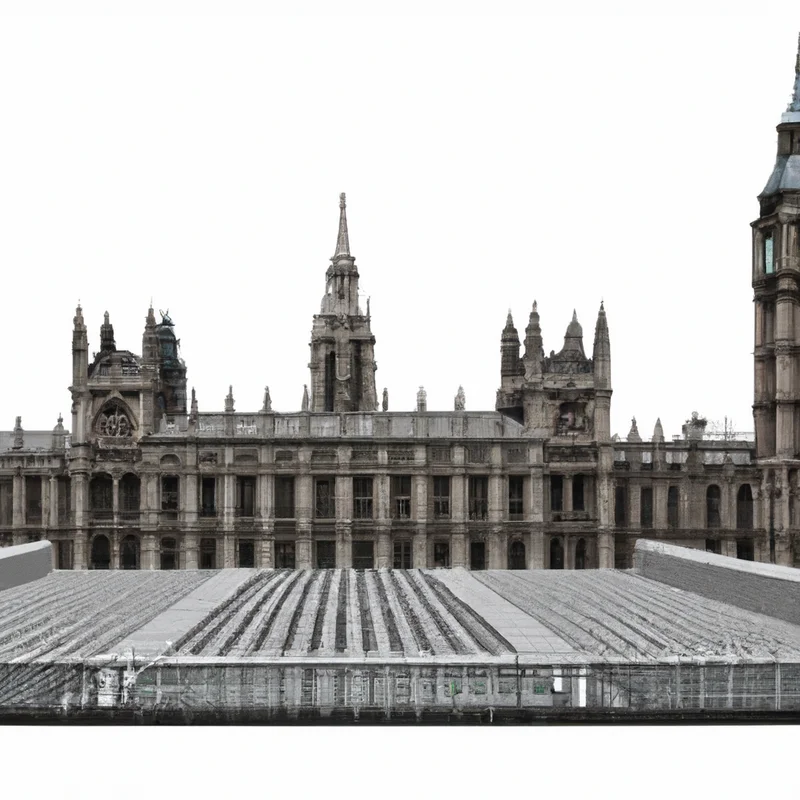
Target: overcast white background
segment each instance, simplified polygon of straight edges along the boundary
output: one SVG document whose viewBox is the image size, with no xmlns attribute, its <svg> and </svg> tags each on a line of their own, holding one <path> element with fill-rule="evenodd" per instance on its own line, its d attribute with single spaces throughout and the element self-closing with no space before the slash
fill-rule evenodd
<svg viewBox="0 0 800 800">
<path fill-rule="evenodd" d="M 752 294 L 750 286 L 750 225 L 775 158 L 776 125 L 792 91 L 798 24 L 776 24 L 776 18 L 486 17 L 80 17 L 5 18 L 0 33 L 0 202 L 5 378 L 0 400 L 0 426 L 9 430 L 19 414 L 26 429 L 50 429 L 61 411 L 69 425 L 72 317 L 80 297 L 94 352 L 104 311 L 110 312 L 118 347 L 139 353 L 149 299 L 172 315 L 201 411 L 221 410 L 230 383 L 239 411 L 258 410 L 267 383 L 277 411 L 299 411 L 308 365 L 311 316 L 318 311 L 337 231 L 339 191 L 347 192 L 351 245 L 372 310 L 379 390 L 388 386 L 391 410 L 412 410 L 418 385 L 426 386 L 429 410 L 450 410 L 459 384 L 465 387 L 468 409 L 492 409 L 499 380 L 499 337 L 510 306 L 522 338 L 533 298 L 538 300 L 546 351 L 559 350 L 574 307 L 589 355 L 601 297 L 608 312 L 612 351 L 612 431 L 625 435 L 634 414 L 646 439 L 659 415 L 669 436 L 694 411 L 752 431 Z"/>
<path fill-rule="evenodd" d="M 194 15 L 119 17 L 120 3 L 81 3 L 98 14 L 0 19 L 0 273 L 2 281 L 3 359 L 0 428 L 10 429 L 19 414 L 26 429 L 50 429 L 61 411 L 69 425 L 72 317 L 80 297 L 94 351 L 104 310 L 110 311 L 119 347 L 139 352 L 148 301 L 171 313 L 202 411 L 219 410 L 231 382 L 238 410 L 258 410 L 267 383 L 278 411 L 298 411 L 307 374 L 308 342 L 336 235 L 339 191 L 347 191 L 351 244 L 372 309 L 380 389 L 389 387 L 392 410 L 412 409 L 419 384 L 426 385 L 429 409 L 450 409 L 459 383 L 465 387 L 468 409 L 492 409 L 499 380 L 499 341 L 509 306 L 522 337 L 533 298 L 538 300 L 546 351 L 558 350 L 575 307 L 590 351 L 599 299 L 605 298 L 612 343 L 612 430 L 625 436 L 634 413 L 646 438 L 659 414 L 670 436 L 693 410 L 752 431 L 752 306 L 749 226 L 775 159 L 776 125 L 791 93 L 800 12 L 793 3 L 761 5 L 762 17 L 721 18 L 736 2 L 682 3 L 686 16 L 648 18 L 645 3 L 628 4 L 639 16 L 611 14 L 623 4 L 568 4 L 576 16 L 485 17 L 489 4 L 463 0 L 442 16 L 382 17 L 380 4 L 341 2 L 327 7 L 339 17 L 218 16 L 208 13 L 246 5 L 199 0 L 182 6 Z M 689 797 L 700 785 L 728 798 L 776 795 L 797 740 L 784 730 L 714 729 L 381 730 L 221 730 L 148 731 L 146 744 L 135 731 L 20 730 L 1 736 L 13 795 L 33 798 L 51 781 L 53 797 L 158 796 L 168 786 L 198 796 L 284 792 L 295 796 L 318 779 L 328 796 L 479 796 L 613 790 L 613 797 Z M 176 4 L 140 0 L 134 11 L 172 10 Z M 432 3 L 408 0 L 397 11 L 430 12 Z M 46 6 L 31 0 L 7 5 L 26 12 Z M 718 13 L 711 18 L 693 15 L 705 4 Z M 731 761 L 731 753 L 747 753 L 742 766 Z"/>
</svg>

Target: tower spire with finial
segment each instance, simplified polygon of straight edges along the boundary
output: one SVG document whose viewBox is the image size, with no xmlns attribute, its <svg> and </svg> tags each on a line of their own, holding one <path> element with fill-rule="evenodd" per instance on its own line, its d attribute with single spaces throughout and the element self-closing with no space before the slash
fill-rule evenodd
<svg viewBox="0 0 800 800">
<path fill-rule="evenodd" d="M 350 251 L 348 230 L 346 212 L 346 194 L 341 192 L 339 205 L 340 209 L 340 215 L 339 228 L 337 240 L 336 250 L 332 260 L 337 260 L 340 256 L 351 257 Z"/>
<path fill-rule="evenodd" d="M 795 82 L 794 82 L 792 98 L 787 108 L 787 113 L 800 112 L 800 34 L 798 34 L 798 50 L 796 58 L 795 71 Z"/>
</svg>

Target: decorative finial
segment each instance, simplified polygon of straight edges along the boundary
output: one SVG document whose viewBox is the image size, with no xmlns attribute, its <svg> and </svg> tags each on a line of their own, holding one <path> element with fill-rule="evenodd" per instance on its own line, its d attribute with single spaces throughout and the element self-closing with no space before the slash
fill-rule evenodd
<svg viewBox="0 0 800 800">
<path fill-rule="evenodd" d="M 465 395 L 464 391 L 463 386 L 459 385 L 457 393 L 454 400 L 454 411 L 465 411 Z"/>
<path fill-rule="evenodd" d="M 577 322 L 577 314 L 575 309 L 574 308 L 573 313 L 572 322 Z"/>
<path fill-rule="evenodd" d="M 536 300 L 533 301 L 532 312 L 536 313 L 538 308 L 538 305 Z"/>
<path fill-rule="evenodd" d="M 417 412 L 425 412 L 427 409 L 427 394 L 423 386 L 420 386 L 417 395 Z"/>
<path fill-rule="evenodd" d="M 787 112 L 800 112 L 800 35 L 798 35 L 798 50 L 796 58 L 795 71 L 795 79 L 791 101 L 787 107 Z"/>
<path fill-rule="evenodd" d="M 234 412 L 234 399 L 232 389 L 232 385 L 230 385 L 228 395 L 225 399 L 225 412 Z"/>
<path fill-rule="evenodd" d="M 105 310 L 104 315 L 104 322 L 107 326 L 109 324 L 110 320 L 109 312 Z"/>
<path fill-rule="evenodd" d="M 384 412 L 388 411 L 389 407 L 389 400 L 388 389 L 384 387 L 383 391 L 382 402 L 382 411 Z"/>
<path fill-rule="evenodd" d="M 272 411 L 270 391 L 268 385 L 265 388 L 263 404 L 262 411 L 266 412 L 270 412 Z"/>
<path fill-rule="evenodd" d="M 340 193 L 340 209 L 343 209 L 342 210 L 346 208 L 346 195 L 343 191 L 343 193 Z"/>
<path fill-rule="evenodd" d="M 309 412 L 310 401 L 309 397 L 308 388 L 306 384 L 304 384 L 303 397 L 302 395 L 301 411 L 305 412 Z"/>
</svg>

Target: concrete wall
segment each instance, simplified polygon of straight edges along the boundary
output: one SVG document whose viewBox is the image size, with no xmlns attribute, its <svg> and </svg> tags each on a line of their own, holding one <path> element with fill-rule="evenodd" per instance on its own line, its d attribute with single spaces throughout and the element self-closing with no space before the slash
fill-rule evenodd
<svg viewBox="0 0 800 800">
<path fill-rule="evenodd" d="M 800 625 L 800 571 L 794 568 L 741 560 L 664 543 L 640 539 L 636 543 L 634 551 L 634 572 L 651 579 L 715 600 Z"/>
<path fill-rule="evenodd" d="M 30 582 L 43 577 L 50 573 L 52 569 L 52 545 L 48 542 L 35 542 L 26 544 L 8 547 L 0 548 L 0 591 Z"/>
</svg>

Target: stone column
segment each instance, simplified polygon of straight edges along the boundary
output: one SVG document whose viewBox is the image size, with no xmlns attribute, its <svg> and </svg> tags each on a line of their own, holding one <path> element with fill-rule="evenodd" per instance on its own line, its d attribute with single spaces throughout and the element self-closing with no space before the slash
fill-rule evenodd
<svg viewBox="0 0 800 800">
<path fill-rule="evenodd" d="M 12 540 L 15 545 L 23 543 L 25 539 L 23 531 L 23 526 L 25 523 L 25 480 L 20 471 L 13 476 L 13 485 L 12 489 L 13 493 L 12 510 Z"/>
<path fill-rule="evenodd" d="M 489 569 L 508 569 L 508 536 L 500 525 L 492 528 L 492 532 L 488 538 L 489 549 L 487 563 Z"/>
<path fill-rule="evenodd" d="M 193 531 L 189 531 L 184 534 L 183 539 L 183 543 L 184 557 L 181 561 L 181 568 L 190 569 L 194 570 L 199 568 L 199 542 L 197 533 Z"/>
<path fill-rule="evenodd" d="M 108 532 L 108 536 L 110 544 L 110 569 L 114 570 L 119 569 L 120 563 L 120 534 L 119 530 L 115 528 Z"/>
<path fill-rule="evenodd" d="M 563 474 L 563 510 L 566 512 L 573 512 L 573 475 L 569 474 Z"/>
<path fill-rule="evenodd" d="M 529 484 L 529 520 L 535 523 L 543 524 L 544 520 L 544 511 L 545 507 L 544 498 L 544 483 L 543 470 L 541 465 L 536 465 L 531 468 Z"/>
<path fill-rule="evenodd" d="M 597 538 L 598 554 L 598 567 L 602 569 L 614 569 L 615 555 L 614 536 L 612 531 L 604 530 L 599 533 Z"/>
<path fill-rule="evenodd" d="M 275 554 L 274 545 L 275 541 L 274 528 L 274 521 L 270 519 L 263 523 L 263 529 L 261 543 L 260 566 L 262 568 L 269 569 L 274 568 L 275 562 Z"/>
<path fill-rule="evenodd" d="M 628 481 L 628 504 L 629 528 L 637 529 L 641 529 L 641 487 L 638 482 Z"/>
<path fill-rule="evenodd" d="M 116 473 L 112 475 L 112 518 L 114 526 L 119 526 L 119 486 L 120 476 Z"/>
<path fill-rule="evenodd" d="M 73 569 L 78 570 L 86 570 L 88 567 L 88 557 L 86 535 L 85 531 L 76 531 L 73 538 Z"/>
<path fill-rule="evenodd" d="M 52 473 L 49 479 L 49 517 L 48 524 L 51 529 L 59 527 L 58 510 L 58 478 Z"/>
<path fill-rule="evenodd" d="M 667 507 L 667 502 L 668 484 L 662 480 L 653 481 L 653 504 L 654 528 L 658 530 L 665 530 L 668 528 Z"/>
<path fill-rule="evenodd" d="M 313 478 L 307 471 L 297 476 L 296 481 L 297 491 L 296 500 L 297 530 L 296 553 L 296 565 L 298 569 L 306 569 L 311 568 L 313 559 L 312 549 L 313 527 L 312 517 L 313 505 Z"/>
<path fill-rule="evenodd" d="M 501 467 L 497 466 L 492 466 L 492 470 L 488 479 L 488 522 L 497 524 L 503 520 L 506 515 L 507 503 L 503 503 L 503 487 L 506 486 L 506 499 L 507 497 L 507 482 L 501 473 Z"/>
<path fill-rule="evenodd" d="M 376 553 L 376 565 L 378 568 L 393 567 L 393 558 L 391 537 L 388 529 L 380 529 L 377 534 Z"/>
<path fill-rule="evenodd" d="M 735 514 L 733 517 L 734 523 L 732 523 L 731 509 L 730 505 L 732 485 L 730 479 L 726 478 L 719 482 L 720 488 L 720 525 L 722 529 L 727 530 L 731 529 L 735 527 Z"/>
<path fill-rule="evenodd" d="M 544 534 L 543 530 L 539 529 L 531 532 L 530 539 L 531 544 L 530 548 L 529 565 L 529 569 L 543 569 L 545 566 L 545 558 L 544 554 L 545 550 Z"/>
<path fill-rule="evenodd" d="M 198 475 L 194 472 L 184 474 L 183 486 L 180 495 L 180 506 L 181 508 L 180 517 L 183 521 L 185 527 L 192 529 L 196 527 L 198 523 L 199 489 L 198 488 Z"/>
<path fill-rule="evenodd" d="M 152 570 L 160 568 L 160 562 L 159 555 L 157 551 L 157 545 L 156 536 L 150 532 L 142 536 L 141 547 L 141 566 L 143 570 Z"/>
<path fill-rule="evenodd" d="M 428 543 L 427 530 L 426 526 L 418 525 L 415 528 L 412 543 L 412 568 L 426 568 L 428 565 Z"/>
<path fill-rule="evenodd" d="M 40 500 L 42 512 L 41 517 L 41 527 L 44 529 L 50 527 L 50 481 L 45 479 L 43 474 L 40 478 Z"/>
</svg>

